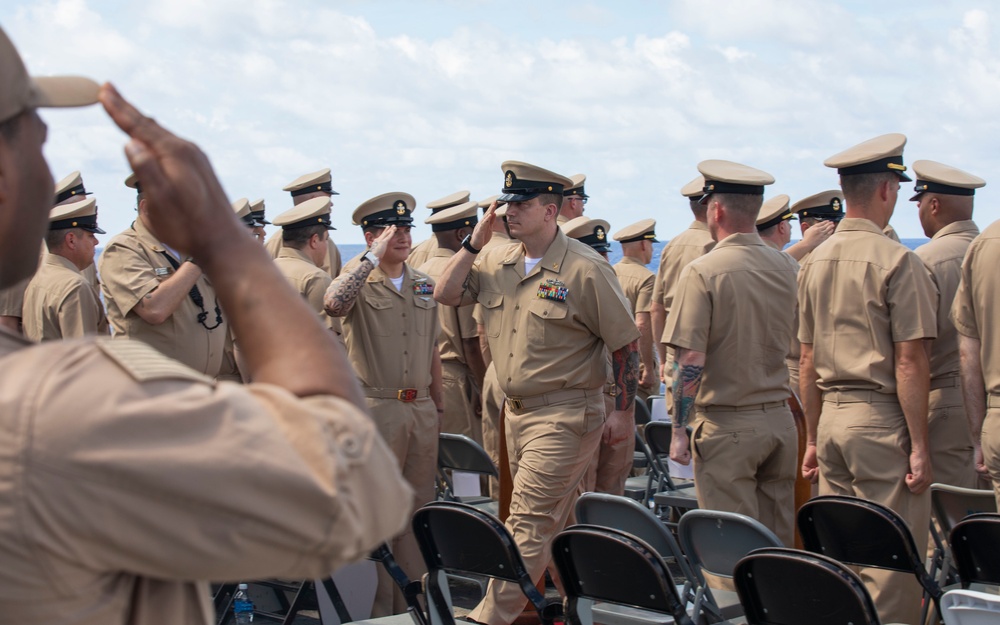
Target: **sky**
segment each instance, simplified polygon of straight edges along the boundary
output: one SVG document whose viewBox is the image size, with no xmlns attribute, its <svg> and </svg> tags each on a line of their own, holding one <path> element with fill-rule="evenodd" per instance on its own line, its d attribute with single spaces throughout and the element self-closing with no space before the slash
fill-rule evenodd
<svg viewBox="0 0 1000 625">
<path fill-rule="evenodd" d="M 464 188 L 477 200 L 500 192 L 503 160 L 526 161 L 566 175 L 586 173 L 587 215 L 609 220 L 612 232 L 646 217 L 655 217 L 661 241 L 687 228 L 692 216 L 678 189 L 697 175 L 696 164 L 704 159 L 728 159 L 767 171 L 777 178 L 764 197 L 785 193 L 794 200 L 838 186 L 836 172 L 821 165 L 825 158 L 874 136 L 896 131 L 908 135 L 905 162 L 930 158 L 983 177 L 989 184 L 977 192 L 976 220 L 982 227 L 1000 217 L 1000 175 L 1000 45 L 992 3 L 984 0 L 893 3 L 816 0 L 405 0 L 175 0 L 155 2 L 115 0 L 4 0 L 0 20 L 34 75 L 77 74 L 110 81 L 156 121 L 198 144 L 208 154 L 231 199 L 265 197 L 269 219 L 292 206 L 281 187 L 302 174 L 330 166 L 333 178 L 335 242 L 364 243 L 360 228 L 351 224 L 351 212 L 369 197 L 402 190 L 417 198 L 415 242 L 428 236 L 426 203 Z M 77 169 L 98 200 L 101 226 L 112 236 L 134 220 L 135 195 L 122 184 L 130 171 L 123 153 L 125 138 L 99 107 L 42 112 L 50 128 L 46 154 L 56 180 Z M 924 236 L 905 182 L 891 223 L 904 239 Z"/>
</svg>

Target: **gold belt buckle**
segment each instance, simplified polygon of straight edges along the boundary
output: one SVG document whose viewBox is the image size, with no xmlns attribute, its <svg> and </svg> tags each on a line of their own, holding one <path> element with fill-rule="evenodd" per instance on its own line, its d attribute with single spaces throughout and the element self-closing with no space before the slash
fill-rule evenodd
<svg viewBox="0 0 1000 625">
<path fill-rule="evenodd" d="M 416 400 L 418 392 L 417 389 L 400 389 L 397 393 L 397 399 L 402 402 L 412 402 Z"/>
<path fill-rule="evenodd" d="M 508 398 L 508 401 L 513 409 L 519 411 L 523 410 L 523 402 L 519 399 L 512 398 Z"/>
</svg>

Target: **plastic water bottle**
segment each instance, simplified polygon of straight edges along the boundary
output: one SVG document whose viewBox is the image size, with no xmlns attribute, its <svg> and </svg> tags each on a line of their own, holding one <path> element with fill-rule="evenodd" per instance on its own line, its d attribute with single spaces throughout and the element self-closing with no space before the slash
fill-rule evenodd
<svg viewBox="0 0 1000 625">
<path fill-rule="evenodd" d="M 233 598 L 233 606 L 236 625 L 247 625 L 252 623 L 254 614 L 254 606 L 249 597 L 246 583 L 239 583 L 237 591 Z"/>
</svg>

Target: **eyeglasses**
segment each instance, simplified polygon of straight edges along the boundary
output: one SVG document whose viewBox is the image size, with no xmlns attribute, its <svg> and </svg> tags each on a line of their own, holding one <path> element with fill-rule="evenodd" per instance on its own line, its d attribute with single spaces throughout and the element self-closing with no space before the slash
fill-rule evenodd
<svg viewBox="0 0 1000 625">
<path fill-rule="evenodd" d="M 581 201 L 584 205 L 588 203 L 587 202 L 589 198 L 586 196 L 575 195 L 574 195 L 567 196 L 568 199 Z"/>
</svg>

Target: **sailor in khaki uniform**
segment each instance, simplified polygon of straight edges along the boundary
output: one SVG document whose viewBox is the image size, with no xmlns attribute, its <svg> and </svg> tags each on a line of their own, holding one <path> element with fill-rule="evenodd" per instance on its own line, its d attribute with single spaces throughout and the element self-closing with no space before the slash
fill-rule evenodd
<svg viewBox="0 0 1000 625">
<path fill-rule="evenodd" d="M 324 296 L 333 279 L 321 267 L 328 250 L 327 241 L 329 237 L 331 206 L 330 198 L 318 197 L 302 203 L 277 216 L 273 224 L 281 227 L 282 247 L 275 261 L 279 270 L 298 292 L 326 323 L 327 317 L 324 308 Z"/>
<path fill-rule="evenodd" d="M 985 186 L 985 181 L 976 176 L 934 161 L 919 160 L 912 163 L 916 180 L 915 195 L 909 199 L 917 203 L 918 215 L 924 231 L 931 240 L 914 251 L 925 263 L 938 290 L 937 323 L 937 337 L 931 346 L 928 438 L 935 482 L 970 488 L 979 488 L 974 462 L 972 436 L 963 405 L 961 388 L 958 332 L 949 316 L 961 278 L 961 266 L 967 250 L 980 231 L 972 219 L 975 189 Z"/>
<path fill-rule="evenodd" d="M 439 330 L 438 307 L 433 298 L 433 280 L 405 263 L 410 251 L 410 231 L 415 200 L 407 193 L 394 192 L 380 195 L 361 204 L 352 215 L 354 223 L 362 228 L 369 248 L 354 268 L 345 270 L 329 287 L 325 299 L 326 313 L 341 318 L 348 357 L 356 372 L 379 431 L 394 453 L 406 479 L 415 491 L 411 511 L 433 500 L 442 405 L 441 394 L 441 366 L 437 343 Z M 397 560 L 411 578 L 418 579 L 426 569 L 410 527 L 392 540 L 391 548 Z M 405 601 L 388 574 L 380 570 L 373 616 L 401 613 L 406 610 Z"/>
<path fill-rule="evenodd" d="M 261 244 L 265 244 L 265 226 L 273 223 L 266 219 L 265 215 L 266 211 L 265 206 L 265 200 L 261 198 L 254 201 L 249 204 L 249 216 L 251 220 L 246 223 L 251 227 L 254 236 Z"/>
<path fill-rule="evenodd" d="M 584 477 L 582 490 L 620 495 L 624 495 L 624 485 L 633 465 L 634 438 L 626 438 L 612 443 L 608 437 L 602 437 L 600 446 Z M 568 237 L 586 244 L 596 251 L 606 261 L 611 248 L 609 237 L 610 225 L 604 219 L 595 219 L 585 216 L 580 216 L 563 223 L 560 227 Z M 604 394 L 605 411 L 608 415 L 615 410 L 617 390 L 610 353 L 606 349 L 607 369 L 607 381 Z M 634 402 L 627 410 L 627 425 L 634 431 Z M 611 428 L 613 424 L 606 422 L 606 428 Z"/>
<path fill-rule="evenodd" d="M 419 268 L 433 256 L 438 246 L 437 237 L 432 235 L 431 237 L 414 246 L 407 261 L 408 266 Z M 430 202 L 426 206 L 431 212 L 432 216 L 446 209 L 452 208 L 469 202 L 471 192 L 462 190 Z"/>
<path fill-rule="evenodd" d="M 669 395 L 672 391 L 672 369 L 673 351 L 664 343 L 663 336 L 665 324 L 671 308 L 676 284 L 682 269 L 691 261 L 709 252 L 716 245 L 708 230 L 706 222 L 706 213 L 707 207 L 699 203 L 704 187 L 704 178 L 700 175 L 682 187 L 681 194 L 688 199 L 694 220 L 686 230 L 669 241 L 661 251 L 650 310 L 650 315 L 660 368 L 660 376 L 666 387 L 668 406 L 671 404 Z"/>
<path fill-rule="evenodd" d="M 505 401 L 504 393 L 500 387 L 489 346 L 485 323 L 485 312 L 481 304 L 477 302 L 473 307 L 473 316 L 476 322 L 480 345 L 486 367 L 482 388 L 482 439 L 484 448 L 496 466 L 500 466 L 499 419 L 502 405 Z M 502 203 L 493 211 L 496 216 L 492 225 L 492 237 L 484 246 L 483 251 L 514 242 L 508 233 L 505 221 L 507 203 Z M 491 205 L 498 200 L 499 195 L 495 195 L 479 202 L 479 206 L 483 211 L 484 215 Z M 495 478 L 490 478 L 490 495 L 499 499 L 499 484 Z"/>
<path fill-rule="evenodd" d="M 639 344 L 641 365 L 639 385 L 637 392 L 637 401 L 646 401 L 647 396 L 659 394 L 660 386 L 659 370 L 654 343 L 658 343 L 658 338 L 654 340 L 650 316 L 650 311 L 655 283 L 655 274 L 646 267 L 651 262 L 653 253 L 653 244 L 658 242 L 655 236 L 656 221 L 652 219 L 645 219 L 618 230 L 612 238 L 621 244 L 622 252 L 622 259 L 612 267 L 621 285 L 623 292 L 630 304 L 634 319 L 641 335 Z"/>
<path fill-rule="evenodd" d="M 824 191 L 801 199 L 792 205 L 791 209 L 796 215 L 800 222 L 801 240 L 806 240 L 810 233 L 818 230 L 823 232 L 822 240 L 826 240 L 835 231 L 837 226 L 844 216 L 844 207 L 843 192 L 838 189 Z M 800 263 L 804 261 L 807 255 L 797 259 Z"/>
<path fill-rule="evenodd" d="M 126 152 L 148 188 L 152 222 L 171 245 L 203 260 L 241 332 L 257 337 L 247 359 L 261 384 L 246 387 L 216 382 L 166 358 L 140 342 L 88 338 L 32 345 L 21 337 L 0 330 L 0 446 L 8 452 L 0 472 L 0 553 L 0 597 L 4 621 L 21 624 L 144 625 L 167 623 L 209 625 L 214 619 L 207 579 L 315 578 L 362 557 L 407 521 L 397 502 L 410 494 L 365 412 L 346 360 L 298 297 L 290 291 L 265 253 L 245 237 L 207 160 L 195 146 L 174 136 L 127 104 L 110 85 L 101 88 L 101 99 L 118 124 L 135 139 Z M 0 29 L 0 159 L 24 184 L 0 197 L 0 288 L 32 275 L 51 206 L 51 179 L 42 151 L 47 131 L 35 107 L 93 104 L 100 88 L 93 81 L 75 76 L 30 80 L 7 36 Z"/>
<path fill-rule="evenodd" d="M 139 216 L 129 229 L 113 237 L 104 250 L 99 261 L 103 292 L 109 321 L 116 339 L 141 340 L 161 352 L 210 377 L 215 377 L 220 373 L 228 330 L 214 289 L 194 259 L 162 244 L 151 229 L 147 203 L 137 176 L 131 173 L 124 184 L 137 190 Z"/>
<path fill-rule="evenodd" d="M 302 175 L 284 186 L 282 190 L 290 193 L 294 206 L 315 198 L 320 197 L 331 199 L 333 195 L 340 195 L 337 191 L 332 190 L 331 171 L 328 167 L 320 170 Z M 338 276 L 342 267 L 342 262 L 340 252 L 332 239 L 327 239 L 328 253 L 321 267 L 325 271 L 334 279 Z M 282 238 L 279 232 L 266 241 L 265 247 L 272 257 L 277 258 L 282 246 Z M 263 203 L 261 203 L 260 211 L 263 211 Z"/>
<path fill-rule="evenodd" d="M 797 456 L 797 432 L 788 404 L 788 375 L 784 360 L 791 337 L 796 291 L 797 265 L 788 255 L 767 247 L 755 230 L 765 186 L 775 179 L 763 171 L 729 161 L 709 160 L 697 165 L 705 180 L 703 202 L 707 207 L 707 225 L 717 243 L 711 252 L 690 262 L 681 272 L 663 338 L 675 351 L 671 459 L 687 465 L 694 456 L 695 485 L 699 507 L 741 513 L 762 521 L 789 547 L 794 541 L 794 484 Z M 694 427 L 690 444 L 686 430 L 689 423 Z"/>
<path fill-rule="evenodd" d="M 560 226 L 571 220 L 582 216 L 589 197 L 585 192 L 586 175 L 582 174 L 575 174 L 569 177 L 572 183 L 570 186 L 563 191 L 564 199 L 557 221 Z"/>
<path fill-rule="evenodd" d="M 23 311 L 24 335 L 34 341 L 78 338 L 89 334 L 108 334 L 108 324 L 103 307 L 91 285 L 82 274 L 83 269 L 93 265 L 95 248 L 98 242 L 95 234 L 106 234 L 98 227 L 96 199 L 88 198 L 83 201 L 56 206 L 50 213 L 46 243 L 49 253 L 42 259 L 40 268 L 28 284 Z"/>
<path fill-rule="evenodd" d="M 438 311 L 440 326 L 438 344 L 442 365 L 442 398 L 443 406 L 442 431 L 465 435 L 482 444 L 483 428 L 477 407 L 481 401 L 480 393 L 486 368 L 480 348 L 476 323 L 473 317 L 473 306 L 456 307 L 440 305 Z M 438 211 L 424 222 L 432 226 L 436 243 L 432 256 L 419 269 L 435 281 L 442 274 L 448 261 L 461 246 L 461 241 L 471 233 L 478 220 L 478 202 L 472 201 Z"/>
<path fill-rule="evenodd" d="M 888 133 L 828 158 L 824 164 L 838 169 L 847 209 L 836 233 L 808 257 L 800 271 L 798 299 L 800 310 L 800 388 L 808 431 L 803 475 L 819 483 L 819 494 L 855 495 L 888 505 L 907 522 L 921 554 L 926 546 L 929 524 L 929 486 L 932 480 L 927 433 L 929 366 L 925 343 L 936 336 L 934 284 L 919 256 L 881 233 L 893 212 L 901 180 L 908 181 L 902 156 L 906 137 Z M 884 622 L 916 623 L 919 619 L 920 589 L 912 575 L 871 569 L 860 570 Z"/>
<path fill-rule="evenodd" d="M 492 235 L 496 206 L 491 207 L 450 263 L 434 291 L 439 302 L 454 305 L 478 301 L 484 306 L 486 330 L 500 386 L 506 395 L 506 440 L 513 487 L 509 516 L 506 520 L 532 579 L 538 581 L 549 563 L 551 540 L 565 526 L 586 469 L 603 435 L 612 443 L 633 437 L 626 412 L 634 399 L 639 369 L 638 333 L 611 267 L 588 246 L 567 237 L 555 223 L 570 179 L 516 160 L 503 163 L 504 187 L 500 199 L 508 203 L 507 224 L 518 245 L 499 246 L 479 254 Z M 492 625 L 511 624 L 526 604 L 517 584 L 491 580 L 485 599 L 468 615 L 474 620 Z M 606 416 L 613 426 L 606 430 L 603 391 L 607 376 L 605 350 L 611 350 L 618 390 L 614 412 Z"/>
<path fill-rule="evenodd" d="M 0 327 L 19 333 L 23 331 L 21 324 L 24 295 L 29 281 L 27 279 L 12 287 L 0 289 Z M 80 171 L 74 171 L 55 184 L 55 197 L 54 202 L 56 206 L 64 204 L 82 201 L 91 193 L 86 190 Z M 93 262 L 82 273 L 94 291 L 95 295 L 99 300 L 100 285 Z M 43 244 L 40 251 L 42 260 L 46 256 L 47 250 Z"/>
</svg>

